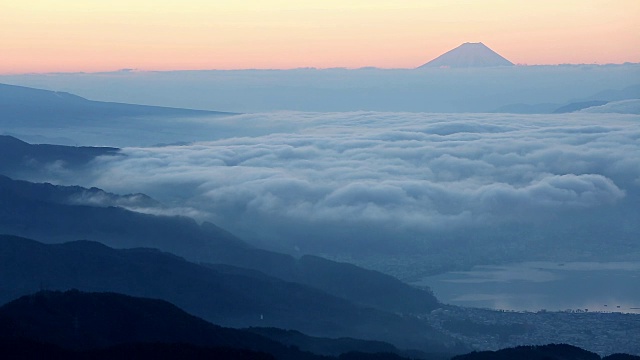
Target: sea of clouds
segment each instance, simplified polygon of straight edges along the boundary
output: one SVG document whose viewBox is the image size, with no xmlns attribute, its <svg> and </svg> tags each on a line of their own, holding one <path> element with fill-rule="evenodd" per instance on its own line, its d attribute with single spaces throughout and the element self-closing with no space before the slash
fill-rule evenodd
<svg viewBox="0 0 640 360">
<path fill-rule="evenodd" d="M 211 221 L 251 241 L 285 248 L 310 249 L 322 242 L 336 249 L 347 249 L 356 242 L 360 247 L 368 241 L 400 243 L 464 228 L 488 228 L 507 223 L 531 223 L 543 226 L 563 222 L 566 216 L 579 223 L 609 212 L 624 214 L 612 227 L 631 226 L 640 211 L 640 117 L 636 115 L 606 114 L 522 115 L 492 114 L 444 114 L 359 112 L 323 113 L 274 112 L 198 120 L 198 137 L 214 139 L 183 145 L 123 148 L 121 156 L 100 158 L 87 184 L 118 193 L 142 192 L 203 221 Z"/>
</svg>

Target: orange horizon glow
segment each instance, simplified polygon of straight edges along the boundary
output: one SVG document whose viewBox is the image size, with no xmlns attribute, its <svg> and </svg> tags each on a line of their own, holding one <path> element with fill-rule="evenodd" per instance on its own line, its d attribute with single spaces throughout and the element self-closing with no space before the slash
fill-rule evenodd
<svg viewBox="0 0 640 360">
<path fill-rule="evenodd" d="M 534 2 L 497 0 L 465 1 L 458 0 L 350 1 L 237 0 L 226 4 L 201 0 L 186 0 L 181 3 L 169 0 L 112 0 L 107 2 L 98 0 L 43 0 L 34 5 L 23 2 L 0 0 L 0 73 L 9 74 L 59 72 L 99 72 L 130 68 L 148 71 L 214 69 L 287 69 L 308 67 L 323 68 L 343 67 L 414 68 L 465 42 L 482 42 L 514 63 L 533 65 L 574 64 L 640 63 L 640 0 L 566 0 L 561 2 L 544 0 Z"/>
</svg>

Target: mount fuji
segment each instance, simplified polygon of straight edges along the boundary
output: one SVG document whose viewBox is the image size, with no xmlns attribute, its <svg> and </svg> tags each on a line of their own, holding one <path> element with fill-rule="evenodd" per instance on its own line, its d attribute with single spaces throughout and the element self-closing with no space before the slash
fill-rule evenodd
<svg viewBox="0 0 640 360">
<path fill-rule="evenodd" d="M 475 43 L 467 42 L 451 50 L 417 68 L 432 68 L 436 67 L 453 68 L 488 67 L 505 66 L 513 66 L 514 64 L 508 60 L 492 50 L 481 42 Z"/>
</svg>

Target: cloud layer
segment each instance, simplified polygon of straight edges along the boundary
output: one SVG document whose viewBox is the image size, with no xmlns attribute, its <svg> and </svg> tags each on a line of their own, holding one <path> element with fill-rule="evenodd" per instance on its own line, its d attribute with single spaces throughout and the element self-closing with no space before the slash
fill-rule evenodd
<svg viewBox="0 0 640 360">
<path fill-rule="evenodd" d="M 567 213 L 584 213 L 628 206 L 637 213 L 636 197 L 640 186 L 640 120 L 638 116 L 603 114 L 538 115 L 385 113 L 367 112 L 343 113 L 281 113 L 243 115 L 224 119 L 211 124 L 212 134 L 221 129 L 235 137 L 180 146 L 123 149 L 125 157 L 102 158 L 91 185 L 119 193 L 142 192 L 176 207 L 191 207 L 207 219 L 249 238 L 267 241 L 288 241 L 303 242 L 307 239 L 347 242 L 357 234 L 361 237 L 394 234 L 394 241 L 401 241 L 404 237 L 419 238 L 422 233 L 469 226 L 493 226 L 510 221 L 523 222 L 547 221 L 552 216 Z"/>
</svg>

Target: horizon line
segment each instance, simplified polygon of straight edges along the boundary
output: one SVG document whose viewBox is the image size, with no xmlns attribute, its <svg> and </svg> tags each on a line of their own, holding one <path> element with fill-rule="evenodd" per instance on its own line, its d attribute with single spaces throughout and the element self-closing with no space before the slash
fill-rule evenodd
<svg viewBox="0 0 640 360">
<path fill-rule="evenodd" d="M 365 70 L 410 70 L 427 71 L 450 70 L 489 69 L 503 68 L 526 67 L 544 67 L 577 66 L 615 66 L 638 65 L 640 62 L 635 62 L 628 61 L 620 63 L 569 63 L 547 64 L 538 64 L 516 63 L 512 65 L 480 67 L 447 67 L 447 66 L 427 68 L 411 67 L 380 67 L 372 66 L 350 67 L 341 67 L 337 66 L 322 68 L 324 67 L 303 66 L 291 68 L 230 68 L 226 69 L 212 68 L 201 68 L 189 69 L 185 68 L 169 69 L 154 69 L 122 68 L 111 70 L 85 71 L 69 71 L 19 72 L 15 73 L 7 72 L 0 72 L 0 76 L 40 75 L 45 75 L 98 74 L 152 73 L 165 72 L 185 72 L 208 71 L 283 71 L 306 70 L 316 70 L 320 71 L 329 70 L 346 70 L 350 71 Z"/>
</svg>

